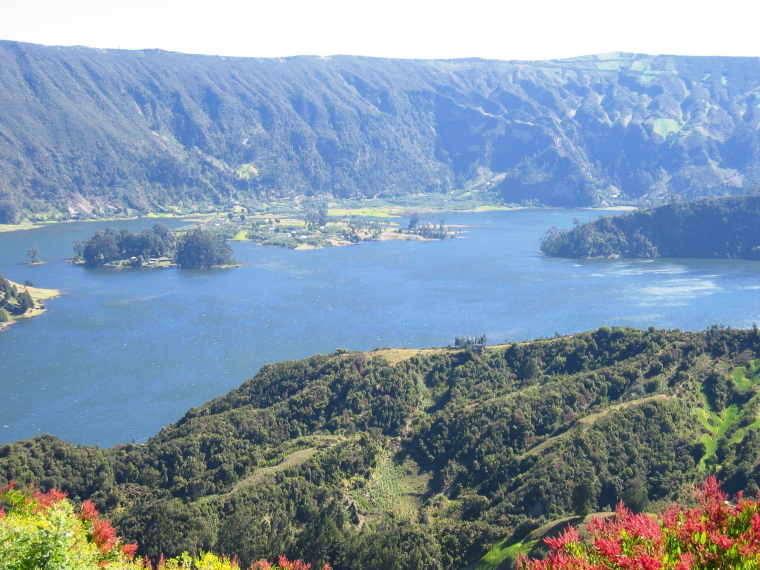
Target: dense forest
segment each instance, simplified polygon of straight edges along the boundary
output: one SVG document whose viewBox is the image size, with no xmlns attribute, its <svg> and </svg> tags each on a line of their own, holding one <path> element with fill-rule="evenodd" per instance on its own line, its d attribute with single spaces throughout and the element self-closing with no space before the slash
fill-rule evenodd
<svg viewBox="0 0 760 570">
<path fill-rule="evenodd" d="M 111 519 L 126 542 L 138 541 L 139 553 L 152 557 L 210 550 L 239 556 L 242 564 L 282 554 L 320 565 L 328 562 L 336 569 L 460 568 L 480 558 L 496 542 L 510 535 L 519 538 L 557 517 L 609 509 L 622 499 L 634 510 L 655 510 L 673 500 L 689 503 L 694 484 L 716 473 L 730 492 L 757 493 L 760 488 L 760 424 L 757 391 L 760 381 L 760 331 L 714 327 L 702 332 L 605 328 L 569 336 L 494 346 L 417 350 L 387 349 L 358 353 L 345 351 L 267 366 L 232 392 L 193 409 L 144 444 L 126 444 L 107 449 L 73 446 L 48 434 L 0 447 L 0 484 L 10 481 L 66 490 L 75 501 L 90 499 Z"/>
<path fill-rule="evenodd" d="M 474 193 L 492 201 L 563 206 L 584 206 L 621 201 L 661 201 L 674 195 L 683 198 L 741 193 L 758 184 L 760 63 L 757 58 L 655 56 L 619 53 L 541 62 L 398 60 L 347 56 L 270 59 L 199 56 L 153 50 L 134 51 L 42 46 L 4 41 L 0 45 L 0 223 L 12 223 L 25 217 L 122 215 L 148 211 L 182 211 L 278 197 L 309 196 L 383 198 L 394 202 L 408 195 L 435 194 L 448 200 Z"/>
<path fill-rule="evenodd" d="M 551 256 L 578 258 L 624 257 L 629 258 L 735 258 L 760 260 L 760 225 L 756 224 L 760 216 L 760 196 L 752 196 L 705 199 L 671 204 L 610 217 L 603 217 L 588 223 L 576 223 L 574 227 L 563 231 L 553 227 L 544 236 L 541 243 L 542 252 Z"/>
<path fill-rule="evenodd" d="M 228 266 L 235 263 L 232 249 L 224 237 L 201 228 L 194 228 L 178 235 L 164 224 L 156 223 L 152 229 L 133 234 L 127 230 L 118 230 L 110 228 L 97 232 L 84 242 L 75 242 L 75 260 L 90 266 L 115 265 L 137 267 L 149 266 L 158 263 L 172 263 L 184 268 L 207 268 Z"/>
</svg>

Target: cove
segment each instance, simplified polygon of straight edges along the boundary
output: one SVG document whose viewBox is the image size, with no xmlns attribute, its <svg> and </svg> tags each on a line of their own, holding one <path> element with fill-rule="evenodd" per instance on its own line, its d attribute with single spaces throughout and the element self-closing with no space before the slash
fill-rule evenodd
<svg viewBox="0 0 760 570">
<path fill-rule="evenodd" d="M 600 211 L 541 209 L 429 215 L 430 221 L 467 226 L 465 238 L 428 242 L 369 242 L 358 246 L 299 251 L 261 247 L 254 243 L 233 243 L 236 257 L 245 266 L 227 270 L 121 270 L 74 267 L 67 263 L 73 239 L 83 239 L 108 226 L 138 231 L 152 226 L 155 220 L 57 224 L 38 229 L 0 234 L 0 273 L 18 283 L 30 278 L 36 286 L 62 289 L 65 295 L 48 302 L 48 313 L 16 324 L 0 335 L 0 443 L 50 433 L 73 443 L 107 445 L 145 440 L 189 409 L 232 389 L 267 363 L 330 352 L 338 348 L 367 351 L 377 347 L 431 347 L 452 344 L 455 336 L 486 334 L 490 343 L 537 338 L 610 326 L 703 329 L 715 323 L 744 328 L 760 321 L 760 263 L 733 260 L 553 260 L 537 254 L 541 235 L 549 226 L 569 227 L 576 217 L 586 222 L 599 216 Z M 39 244 L 44 265 L 30 266 L 24 263 L 28 247 Z"/>
</svg>

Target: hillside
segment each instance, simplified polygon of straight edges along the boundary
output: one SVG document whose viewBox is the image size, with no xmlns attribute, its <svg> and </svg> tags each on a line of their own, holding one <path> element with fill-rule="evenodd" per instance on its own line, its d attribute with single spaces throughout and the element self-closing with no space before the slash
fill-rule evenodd
<svg viewBox="0 0 760 570">
<path fill-rule="evenodd" d="M 589 205 L 676 195 L 685 198 L 740 193 L 757 185 L 760 170 L 759 133 L 760 60 L 756 58 L 691 57 L 612 54 L 543 62 L 389 60 L 347 56 L 264 59 L 201 56 L 157 51 L 131 51 L 52 47 L 0 41 L 0 213 L 16 219 L 12 204 L 34 216 L 55 210 L 71 214 L 118 214 L 193 208 L 300 195 L 398 198 L 429 192 L 450 198 L 479 191 L 485 199 L 567 206 Z"/>
<path fill-rule="evenodd" d="M 479 559 L 497 543 L 485 567 L 493 568 L 511 549 L 500 542 L 511 536 L 517 541 L 546 523 L 578 511 L 578 489 L 583 489 L 583 511 L 606 510 L 622 498 L 637 508 L 656 508 L 674 500 L 689 501 L 693 484 L 709 473 L 718 473 L 728 491 L 755 494 L 760 488 L 758 390 L 760 383 L 760 332 L 713 328 L 704 332 L 612 329 L 486 348 L 482 353 L 468 349 L 345 351 L 267 366 L 232 392 L 194 409 L 144 444 L 128 444 L 108 449 L 73 446 L 48 435 L 0 447 L 0 484 L 8 480 L 67 490 L 75 500 L 90 498 L 110 517 L 125 540 L 140 542 L 140 553 L 153 557 L 208 550 L 238 555 L 243 563 L 280 554 L 342 569 L 460 568 Z"/>
<path fill-rule="evenodd" d="M 670 204 L 611 217 L 602 217 L 592 222 L 575 224 L 573 228 L 562 231 L 552 228 L 544 235 L 541 245 L 542 252 L 550 256 L 573 258 L 596 258 L 613 257 L 636 258 L 735 258 L 760 260 L 760 228 L 756 222 L 760 213 L 760 196 L 717 198 Z"/>
</svg>

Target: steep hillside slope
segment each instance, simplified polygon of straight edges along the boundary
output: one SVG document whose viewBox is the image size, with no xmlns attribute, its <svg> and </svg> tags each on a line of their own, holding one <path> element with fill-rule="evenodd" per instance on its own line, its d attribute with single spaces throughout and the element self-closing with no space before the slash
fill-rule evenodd
<svg viewBox="0 0 760 570">
<path fill-rule="evenodd" d="M 459 568 L 478 559 L 496 542 L 510 535 L 520 538 L 545 523 L 578 511 L 575 488 L 584 488 L 583 509 L 603 510 L 623 499 L 641 509 L 689 499 L 693 484 L 709 473 L 718 473 L 729 491 L 757 492 L 760 484 L 760 426 L 757 393 L 760 382 L 760 334 L 756 331 L 733 331 L 714 328 L 702 333 L 606 328 L 567 337 L 491 347 L 480 353 L 468 350 L 342 352 L 268 366 L 231 393 L 192 410 L 145 444 L 102 449 L 73 446 L 48 435 L 0 447 L 0 484 L 7 480 L 61 488 L 77 499 L 91 498 L 114 519 L 121 534 L 140 543 L 141 553 L 154 557 L 209 549 L 239 555 L 243 563 L 281 553 L 341 569 Z"/>
<path fill-rule="evenodd" d="M 577 225 L 561 232 L 553 227 L 548 230 L 542 239 L 541 248 L 546 255 L 573 258 L 593 258 L 614 257 L 637 258 L 735 258 L 760 260 L 760 228 L 756 222 L 760 213 L 760 196 L 743 196 L 706 199 L 675 203 L 615 216 L 601 217 L 594 221 Z"/>
<path fill-rule="evenodd" d="M 707 58 L 621 54 L 542 62 L 388 60 L 345 56 L 256 59 L 199 56 L 165 52 L 56 48 L 0 41 L 0 202 L 14 202 L 28 213 L 53 208 L 72 211 L 159 210 L 169 206 L 211 204 L 246 198 L 319 194 L 338 196 L 394 196 L 417 193 L 485 190 L 509 202 L 532 201 L 555 205 L 584 205 L 672 193 L 687 197 L 741 192 L 757 184 L 760 161 L 758 150 L 760 62 L 757 58 Z"/>
</svg>

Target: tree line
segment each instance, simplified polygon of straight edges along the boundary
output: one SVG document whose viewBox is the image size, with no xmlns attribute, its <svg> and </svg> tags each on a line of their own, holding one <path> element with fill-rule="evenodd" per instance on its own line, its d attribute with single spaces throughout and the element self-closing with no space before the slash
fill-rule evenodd
<svg viewBox="0 0 760 570">
<path fill-rule="evenodd" d="M 74 243 L 75 259 L 81 259 L 86 265 L 99 266 L 110 264 L 130 265 L 137 267 L 148 265 L 157 258 L 167 258 L 183 268 L 207 268 L 230 265 L 235 263 L 232 249 L 223 237 L 201 228 L 195 228 L 178 235 L 164 224 L 156 223 L 152 229 L 133 234 L 126 229 L 118 230 L 111 228 L 97 232 L 83 243 L 78 241 Z"/>
<path fill-rule="evenodd" d="M 546 232 L 541 242 L 541 252 L 551 256 L 578 258 L 620 257 L 633 258 L 736 258 L 760 260 L 760 227 L 756 222 L 760 213 L 760 196 L 734 196 L 673 203 L 654 208 L 637 211 L 617 216 L 603 217 L 588 223 L 580 223 L 577 219 L 573 228 L 562 231 L 553 226 Z"/>
</svg>

